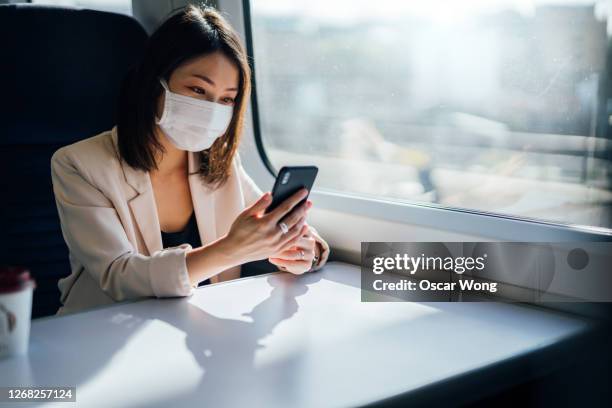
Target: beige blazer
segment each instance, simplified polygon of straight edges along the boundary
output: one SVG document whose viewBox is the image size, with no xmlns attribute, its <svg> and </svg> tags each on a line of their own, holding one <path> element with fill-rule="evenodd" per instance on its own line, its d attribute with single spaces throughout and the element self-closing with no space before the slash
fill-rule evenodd
<svg viewBox="0 0 612 408">
<path fill-rule="evenodd" d="M 71 274 L 59 281 L 62 306 L 57 314 L 71 313 L 79 310 L 133 298 L 187 296 L 195 290 L 188 277 L 185 254 L 191 247 L 187 243 L 177 247 L 163 249 L 157 211 L 149 173 L 134 169 L 121 160 L 118 153 L 116 127 L 98 135 L 61 148 L 52 156 L 51 163 L 53 187 L 63 235 L 69 249 Z M 243 168 L 238 153 L 234 158 L 230 177 L 224 185 L 216 190 L 209 189 L 198 174 L 199 156 L 190 152 L 188 158 L 189 184 L 201 240 L 203 246 L 226 234 L 238 214 L 263 194 Z M 240 278 L 240 266 L 223 271 L 210 279 L 212 283 Z M 312 227 L 315 237 L 323 249 L 321 258 L 314 270 L 321 268 L 328 258 L 329 246 Z"/>
</svg>

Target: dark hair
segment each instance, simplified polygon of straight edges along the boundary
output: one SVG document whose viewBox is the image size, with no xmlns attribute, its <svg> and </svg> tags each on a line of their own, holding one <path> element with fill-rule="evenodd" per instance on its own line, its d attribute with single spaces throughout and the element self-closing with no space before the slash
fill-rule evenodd
<svg viewBox="0 0 612 408">
<path fill-rule="evenodd" d="M 204 181 L 216 188 L 228 179 L 233 157 L 237 149 L 246 108 L 250 93 L 250 71 L 246 54 L 238 36 L 231 26 L 217 11 L 210 7 L 190 5 L 167 19 L 149 38 L 142 58 L 138 64 L 132 68 L 124 80 L 120 92 L 117 116 L 117 127 L 119 154 L 124 161 L 134 168 L 148 171 L 158 168 L 155 159 L 157 152 L 164 153 L 163 147 L 157 139 L 155 132 L 155 118 L 158 100 L 163 89 L 158 79 L 163 78 L 168 81 L 173 71 L 182 64 L 194 58 L 220 51 L 236 64 L 240 72 L 240 78 L 231 121 L 224 135 L 218 138 L 211 147 L 199 153 L 201 158 L 200 174 Z"/>
</svg>

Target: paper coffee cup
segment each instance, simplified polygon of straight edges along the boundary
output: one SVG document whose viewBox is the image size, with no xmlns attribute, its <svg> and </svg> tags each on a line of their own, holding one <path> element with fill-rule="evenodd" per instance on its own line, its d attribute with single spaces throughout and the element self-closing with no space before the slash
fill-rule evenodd
<svg viewBox="0 0 612 408">
<path fill-rule="evenodd" d="M 31 321 L 32 299 L 33 290 L 35 285 L 27 269 L 19 267 L 2 267 L 0 270 L 0 358 L 26 354 L 28 349 L 29 337 Z"/>
</svg>

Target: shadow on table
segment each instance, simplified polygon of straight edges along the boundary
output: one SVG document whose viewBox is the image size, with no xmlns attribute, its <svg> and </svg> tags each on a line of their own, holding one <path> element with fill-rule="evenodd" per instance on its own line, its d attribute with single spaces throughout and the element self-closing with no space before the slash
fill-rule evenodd
<svg viewBox="0 0 612 408">
<path fill-rule="evenodd" d="M 127 304 L 119 311 L 114 307 L 79 313 L 79 324 L 65 324 L 61 330 L 53 330 L 53 324 L 62 324 L 59 318 L 39 322 L 32 337 L 30 351 L 27 356 L 6 361 L 0 376 L 0 386 L 44 385 L 49 386 L 77 386 L 77 402 L 79 387 L 101 372 L 105 365 L 128 343 L 131 338 L 152 321 L 161 320 L 185 333 L 186 346 L 202 369 L 202 376 L 199 385 L 186 393 L 183 387 L 174 387 L 183 391 L 179 394 L 168 396 L 167 400 L 153 401 L 156 406 L 176 406 L 189 401 L 193 403 L 202 398 L 221 406 L 226 400 L 246 406 L 256 406 L 255 398 L 262 398 L 263 393 L 273 393 L 275 400 L 292 395 L 292 378 L 282 378 L 274 373 L 286 372 L 273 364 L 257 368 L 255 361 L 256 351 L 265 347 L 261 342 L 283 321 L 289 319 L 297 313 L 299 306 L 296 298 L 308 292 L 308 286 L 321 280 L 321 274 L 315 273 L 299 276 L 283 273 L 270 275 L 265 279 L 272 289 L 267 298 L 242 315 L 245 319 L 218 318 L 185 299 L 173 299 Z M 176 344 L 167 345 L 155 344 L 155 351 L 160 354 L 171 353 Z M 281 364 L 299 364 L 299 356 L 288 359 L 284 356 Z M 53 344 L 42 334 L 46 329 L 54 331 Z M 251 387 L 254 376 L 260 376 L 257 384 L 265 386 L 258 390 Z M 132 390 L 146 396 L 147 389 Z M 180 382 L 181 378 L 168 378 L 167 381 Z M 159 367 L 160 371 L 155 376 L 163 375 L 163 367 Z M 287 406 L 292 402 L 287 398 Z M 151 406 L 151 400 L 145 405 Z M 184 383 L 191 383 L 188 378 Z"/>
<path fill-rule="evenodd" d="M 271 295 L 243 315 L 252 321 L 233 319 L 219 318 L 188 302 L 181 302 L 171 314 L 160 313 L 156 318 L 161 318 L 186 333 L 186 345 L 204 372 L 198 385 L 189 392 L 171 396 L 164 401 L 154 401 L 155 406 L 169 406 L 192 405 L 204 400 L 217 406 L 225 406 L 230 403 L 236 406 L 257 406 L 257 400 L 266 400 L 264 394 L 268 393 L 273 394 L 273 399 L 284 405 L 290 406 L 295 395 L 293 378 L 286 378 L 286 365 L 299 365 L 299 356 L 282 356 L 279 362 L 258 365 L 255 361 L 257 351 L 266 347 L 261 341 L 272 333 L 279 324 L 295 315 L 299 308 L 296 298 L 309 292 L 308 286 L 321 280 L 321 274 L 315 273 L 299 276 L 283 273 L 269 276 L 265 279 L 272 288 Z M 290 344 L 285 350 L 291 349 Z M 254 387 L 255 381 L 259 387 Z"/>
</svg>

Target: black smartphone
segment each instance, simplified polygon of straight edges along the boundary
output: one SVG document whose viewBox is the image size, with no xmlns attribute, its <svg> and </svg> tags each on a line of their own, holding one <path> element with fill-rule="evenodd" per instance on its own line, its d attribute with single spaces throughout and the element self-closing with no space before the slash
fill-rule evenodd
<svg viewBox="0 0 612 408">
<path fill-rule="evenodd" d="M 306 188 L 309 195 L 319 169 L 315 166 L 283 166 L 280 170 L 277 176 L 272 192 L 272 203 L 266 208 L 266 213 L 271 211 L 277 207 L 285 200 L 302 188 Z M 298 205 L 305 201 L 308 197 L 308 194 Z"/>
</svg>

